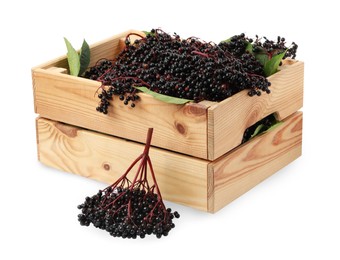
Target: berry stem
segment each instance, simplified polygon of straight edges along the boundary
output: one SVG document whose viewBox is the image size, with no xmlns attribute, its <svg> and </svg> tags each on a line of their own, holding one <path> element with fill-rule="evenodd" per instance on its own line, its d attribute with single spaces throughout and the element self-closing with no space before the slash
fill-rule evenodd
<svg viewBox="0 0 340 260">
<path fill-rule="evenodd" d="M 141 38 L 145 38 L 145 37 L 137 33 L 129 33 L 126 37 L 126 39 L 130 39 L 128 38 L 133 35 L 136 36 L 140 37 Z"/>
<path fill-rule="evenodd" d="M 153 128 L 149 128 L 143 153 L 136 159 L 122 176 L 113 184 L 91 197 L 86 197 L 85 202 L 77 207 L 82 210 L 82 214 L 77 215 L 81 225 L 89 226 L 91 222 L 96 227 L 107 230 L 113 236 L 119 236 L 125 238 L 135 238 L 139 236 L 143 238 L 147 235 L 155 234 L 159 238 L 163 236 L 167 236 L 170 230 L 175 227 L 171 220 L 175 217 L 178 218 L 178 213 L 172 213 L 170 208 L 166 208 L 161 196 L 149 155 L 153 130 Z M 132 182 L 126 176 L 139 161 L 139 166 Z M 153 184 L 150 188 L 147 176 L 147 169 L 149 165 L 153 181 Z"/>
<path fill-rule="evenodd" d="M 141 176 L 143 175 L 143 171 L 145 168 L 145 160 L 146 158 L 144 154 L 141 158 L 141 162 L 139 166 L 136 174 L 132 182 L 130 189 L 132 191 L 134 189 L 136 181 L 139 175 Z"/>
<path fill-rule="evenodd" d="M 147 160 L 148 159 L 147 161 L 150 168 L 151 175 L 154 183 L 154 185 L 156 189 L 156 193 L 157 193 L 159 197 L 158 200 L 162 201 L 162 198 L 161 193 L 159 189 L 159 187 L 157 183 L 156 178 L 154 173 L 152 164 L 150 159 L 148 156 Z"/>
<path fill-rule="evenodd" d="M 148 130 L 146 142 L 143 154 L 144 155 L 148 157 L 149 151 L 151 145 L 151 141 L 153 132 L 153 128 L 149 128 Z"/>
<path fill-rule="evenodd" d="M 195 50 L 190 53 L 195 54 L 196 54 L 206 58 L 209 58 L 210 56 L 208 54 L 197 51 L 196 52 Z"/>
</svg>

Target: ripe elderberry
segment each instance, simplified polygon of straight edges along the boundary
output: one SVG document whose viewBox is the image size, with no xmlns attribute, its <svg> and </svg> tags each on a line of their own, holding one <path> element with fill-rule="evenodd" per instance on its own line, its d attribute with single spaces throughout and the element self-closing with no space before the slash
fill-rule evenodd
<svg viewBox="0 0 340 260">
<path fill-rule="evenodd" d="M 182 39 L 176 34 L 172 36 L 159 29 L 154 29 L 146 37 L 133 33 L 126 36 L 126 47 L 113 61 L 105 60 L 98 61 L 96 65 L 86 71 L 85 77 L 100 81 L 102 85 L 98 96 L 99 100 L 97 111 L 106 113 L 111 100 L 116 94 L 126 106 L 136 96 L 137 90 L 133 86 L 144 86 L 155 92 L 170 96 L 192 100 L 196 102 L 204 100 L 221 101 L 243 90 L 247 89 L 250 96 L 259 95 L 263 92 L 269 93 L 270 82 L 265 78 L 263 65 L 255 58 L 254 54 L 264 52 L 271 56 L 285 51 L 285 58 L 290 57 L 295 58 L 297 46 L 294 42 L 290 48 L 285 47 L 285 38 L 278 37 L 277 42 L 271 41 L 264 37 L 264 43 L 258 37 L 254 40 L 242 34 L 231 37 L 229 41 L 225 41 L 218 44 L 204 42 L 194 37 Z M 131 35 L 136 35 L 141 38 L 133 43 L 129 40 Z M 252 54 L 248 50 L 248 44 L 252 44 Z"/>
<path fill-rule="evenodd" d="M 196 102 L 204 100 L 220 101 L 244 89 L 254 89 L 264 91 L 268 90 L 269 84 L 254 60 L 245 63 L 247 56 L 239 58 L 232 55 L 216 44 L 203 42 L 193 37 L 186 39 L 181 39 L 179 35 L 171 36 L 159 29 L 155 29 L 148 37 L 143 37 L 133 44 L 129 41 L 130 34 L 126 38 L 129 43 L 114 61 L 102 60 L 85 73 L 85 77 L 103 82 L 98 97 L 100 101 L 97 110 L 103 113 L 107 111 L 111 99 L 116 95 L 127 105 L 131 101 L 125 97 L 134 97 L 138 91 L 132 86 L 144 86 L 155 92 L 176 97 L 190 99 Z"/>
<path fill-rule="evenodd" d="M 153 234 L 158 238 L 165 236 L 175 227 L 172 219 L 181 217 L 177 211 L 172 213 L 171 209 L 165 207 L 155 176 L 149 155 L 149 151 L 153 129 L 149 128 L 145 149 L 143 153 L 136 159 L 122 176 L 114 183 L 91 197 L 86 197 L 84 202 L 77 207 L 82 211 L 78 216 L 78 220 L 82 226 L 88 226 L 92 223 L 96 227 L 107 231 L 114 237 L 130 238 L 134 239 L 138 237 L 143 238 L 147 235 Z M 127 176 L 132 169 L 138 162 L 140 163 L 137 172 L 131 182 Z M 151 174 L 153 184 L 151 185 L 147 178 L 147 171 Z"/>
</svg>

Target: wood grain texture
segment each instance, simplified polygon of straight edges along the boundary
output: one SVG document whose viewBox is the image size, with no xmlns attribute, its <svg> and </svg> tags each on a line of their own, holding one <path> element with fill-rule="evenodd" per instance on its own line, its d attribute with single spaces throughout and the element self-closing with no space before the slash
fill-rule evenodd
<svg viewBox="0 0 340 260">
<path fill-rule="evenodd" d="M 297 112 L 283 120 L 282 124 L 269 132 L 263 134 L 236 148 L 213 162 L 157 148 L 152 147 L 150 153 L 161 190 L 165 199 L 191 207 L 212 213 L 217 211 L 301 155 L 302 133 L 302 112 Z M 143 150 L 143 145 L 138 143 L 129 141 L 62 123 L 42 118 L 37 118 L 37 128 L 38 157 L 41 162 L 51 167 L 108 183 L 114 182 Z"/>
<path fill-rule="evenodd" d="M 259 97 L 248 97 L 247 91 L 243 91 L 224 101 L 218 103 L 216 102 L 204 101 L 197 104 L 173 105 L 156 100 L 146 94 L 141 94 L 142 100 L 133 109 L 125 105 L 116 97 L 111 106 L 108 115 L 100 114 L 94 110 L 98 103 L 98 99 L 95 94 L 100 85 L 98 82 L 65 74 L 65 68 L 68 68 L 66 56 L 59 58 L 32 69 L 33 86 L 35 106 L 35 112 L 43 117 L 128 139 L 144 143 L 143 134 L 150 126 L 156 129 L 153 141 L 155 146 L 200 158 L 207 159 L 213 161 L 240 144 L 245 129 L 269 114 L 276 112 L 279 119 L 282 119 L 293 113 L 302 107 L 303 81 L 303 62 L 290 61 L 281 66 L 281 71 L 270 77 L 272 93 L 269 95 L 263 94 Z M 90 46 L 91 50 L 91 65 L 101 58 L 113 59 L 123 47 L 121 39 L 131 32 L 141 32 L 130 30 Z"/>
<path fill-rule="evenodd" d="M 275 113 L 280 121 L 281 120 L 292 114 L 301 108 L 303 104 L 303 85 L 304 63 L 299 61 L 292 61 L 282 66 L 280 71 L 268 78 L 271 83 L 271 95 L 263 94 L 260 96 L 255 96 L 251 98 L 247 95 L 247 91 L 243 91 L 223 101 L 209 107 L 208 112 L 208 160 L 214 160 L 240 144 L 245 130 L 250 126 L 270 114 Z"/>
<path fill-rule="evenodd" d="M 213 200 L 213 205 L 208 205 L 209 212 L 215 212 L 222 208 L 229 203 L 246 192 L 271 175 L 297 158 L 301 155 L 302 139 L 302 112 L 297 112 L 285 119 L 283 124 L 269 132 L 256 137 L 250 141 L 228 153 L 221 158 L 209 164 L 209 171 L 213 172 L 213 180 L 209 180 L 209 186 L 214 186 L 214 193 L 209 195 L 214 197 L 207 200 L 210 204 Z"/>
<path fill-rule="evenodd" d="M 111 184 L 128 168 L 135 158 L 141 154 L 144 146 L 141 144 L 110 136 L 46 119 L 37 118 L 37 131 L 38 157 L 41 162 L 51 167 Z M 188 156 L 183 155 L 152 147 L 150 151 L 150 155 L 162 194 L 165 199 L 202 210 L 207 212 L 207 161 Z M 146 138 L 146 131 L 145 134 L 141 134 L 142 138 Z"/>
<path fill-rule="evenodd" d="M 35 112 L 46 118 L 82 127 L 136 141 L 141 142 L 145 141 L 142 133 L 145 133 L 150 126 L 156 130 L 153 139 L 153 145 L 175 151 L 201 158 L 207 158 L 207 148 L 206 107 L 200 104 L 170 105 L 145 94 L 140 94 L 141 99 L 134 109 L 129 106 L 125 106 L 117 97 L 111 102 L 108 115 L 99 114 L 95 109 L 98 103 L 98 99 L 95 94 L 96 90 L 100 87 L 100 83 L 96 81 L 80 78 L 43 69 L 34 69 L 33 74 L 34 82 Z"/>
</svg>

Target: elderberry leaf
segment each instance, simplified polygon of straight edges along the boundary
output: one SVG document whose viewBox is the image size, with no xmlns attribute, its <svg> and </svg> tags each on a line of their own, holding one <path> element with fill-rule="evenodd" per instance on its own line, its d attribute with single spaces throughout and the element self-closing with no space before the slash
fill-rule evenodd
<svg viewBox="0 0 340 260">
<path fill-rule="evenodd" d="M 287 51 L 275 55 L 264 64 L 264 72 L 266 77 L 267 77 L 277 72 L 279 66 L 286 52 Z"/>
<path fill-rule="evenodd" d="M 284 122 L 280 121 L 275 120 L 274 123 L 273 121 L 270 127 L 268 127 L 263 124 L 258 125 L 255 130 L 253 134 L 251 135 L 250 139 L 254 138 L 254 137 L 259 135 L 263 133 L 266 133 L 274 129 L 283 123 Z"/>
<path fill-rule="evenodd" d="M 81 49 L 80 50 L 80 58 L 79 56 L 80 63 L 80 67 L 79 71 L 78 76 L 81 76 L 86 70 L 89 65 L 90 61 L 90 48 L 88 44 L 84 38 Z"/>
<path fill-rule="evenodd" d="M 70 73 L 70 75 L 77 76 L 78 76 L 80 68 L 80 62 L 78 53 L 73 47 L 69 41 L 64 37 L 64 39 L 67 49 L 67 56 Z"/>
<path fill-rule="evenodd" d="M 231 39 L 232 37 L 229 38 L 225 40 L 220 41 L 222 42 L 227 42 L 225 43 L 231 42 Z"/>
<path fill-rule="evenodd" d="M 251 43 L 247 41 L 246 43 L 246 47 L 245 51 L 247 51 L 252 54 L 253 54 L 253 45 Z"/>
<path fill-rule="evenodd" d="M 269 59 L 269 57 L 267 53 L 257 53 L 259 54 L 255 54 L 255 58 L 259 61 L 262 66 L 264 66 L 267 62 Z"/>
<path fill-rule="evenodd" d="M 151 36 L 155 36 L 155 33 L 153 33 L 149 31 L 142 31 L 145 35 L 146 36 L 150 35 Z"/>
<path fill-rule="evenodd" d="M 174 97 L 161 94 L 155 92 L 145 87 L 133 86 L 135 88 L 142 92 L 150 95 L 156 99 L 167 103 L 176 104 L 183 104 L 193 101 L 191 100 L 179 98 Z"/>
<path fill-rule="evenodd" d="M 266 126 L 263 124 L 261 124 L 257 126 L 254 132 L 251 136 L 250 138 L 253 138 L 261 133 L 261 130 Z"/>
<path fill-rule="evenodd" d="M 276 121 L 275 123 L 270 126 L 267 130 L 264 131 L 267 132 L 268 132 L 274 129 L 283 123 L 282 121 Z"/>
</svg>

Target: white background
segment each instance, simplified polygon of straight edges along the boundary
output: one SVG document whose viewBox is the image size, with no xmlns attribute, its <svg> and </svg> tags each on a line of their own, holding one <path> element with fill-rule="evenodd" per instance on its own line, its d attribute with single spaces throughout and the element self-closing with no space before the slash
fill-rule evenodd
<svg viewBox="0 0 340 260">
<path fill-rule="evenodd" d="M 296 1 L 182 1 L 113 1 L 11 1 L 1 2 L 0 19 L 1 126 L 0 143 L 1 154 L 0 211 L 0 259 L 184 259 L 184 257 L 222 259 L 340 259 L 340 204 L 339 129 L 336 125 L 339 120 L 340 87 L 339 80 L 339 29 L 335 24 L 340 22 L 335 1 L 310 1 L 303 3 Z M 232 35 L 244 32 L 251 36 L 258 34 L 270 37 L 285 36 L 288 42 L 296 41 L 299 45 L 297 58 L 305 62 L 304 126 L 303 139 L 303 156 L 261 184 L 214 215 L 205 213 L 168 202 L 167 205 L 178 210 L 182 214 L 169 236 L 160 240 L 153 238 L 132 240 L 114 239 L 106 232 L 90 227 L 81 227 L 77 221 L 78 211 L 75 207 L 86 197 L 107 185 L 52 169 L 40 164 L 37 160 L 35 132 L 35 119 L 30 69 L 36 65 L 62 55 L 66 52 L 63 40 L 65 35 L 77 48 L 85 37 L 90 44 L 130 28 L 148 30 L 154 27 L 161 27 L 168 32 L 175 32 L 184 37 L 195 36 L 217 42 Z"/>
</svg>

